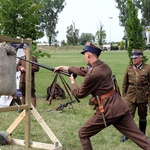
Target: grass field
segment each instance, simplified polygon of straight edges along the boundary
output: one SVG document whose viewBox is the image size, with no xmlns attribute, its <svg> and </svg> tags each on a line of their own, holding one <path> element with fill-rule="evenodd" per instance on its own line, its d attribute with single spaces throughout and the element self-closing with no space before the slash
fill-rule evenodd
<svg viewBox="0 0 150 150">
<path fill-rule="evenodd" d="M 94 113 L 93 106 L 89 106 L 88 103 L 90 96 L 86 98 L 82 99 L 80 103 L 74 103 L 73 105 L 76 115 L 73 111 L 70 107 L 65 107 L 62 112 L 55 111 L 55 109 L 59 104 L 67 102 L 70 100 L 68 96 L 65 100 L 53 100 L 50 106 L 45 99 L 46 93 L 46 89 L 54 78 L 55 74 L 48 70 L 41 68 L 40 67 L 40 71 L 36 75 L 36 84 L 37 106 L 37 110 L 63 146 L 63 150 L 81 150 L 81 147 L 77 132 L 78 130 L 93 113 Z M 93 150 L 122 150 L 120 149 L 129 150 L 140 150 L 140 148 L 133 143 L 133 142 L 129 140 L 123 144 L 119 141 L 122 135 L 122 134 L 117 131 L 112 125 L 104 130 L 93 137 L 91 139 L 93 147 Z M 83 57 L 80 53 L 81 48 L 74 48 L 74 47 L 70 50 L 69 48 L 59 49 L 54 52 L 54 49 L 47 47 L 43 49 L 51 54 L 51 58 L 44 57 L 39 59 L 39 63 L 54 67 L 61 65 L 68 65 L 85 66 L 85 63 Z M 126 51 L 106 51 L 101 53 L 100 59 L 107 63 L 111 67 L 112 71 L 116 76 L 120 89 L 121 91 L 121 86 L 123 78 L 124 73 L 127 65 L 128 65 L 129 61 Z M 37 122 L 37 120 L 31 115 L 31 140 L 38 142 L 51 143 L 51 141 Z M 1 113 L 0 118 L 0 131 L 5 130 L 11 125 L 15 118 L 19 115 L 18 110 L 13 112 L 7 112 Z M 25 123 L 23 120 L 17 127 L 13 132 L 12 137 L 18 139 L 24 139 L 24 131 Z M 10 145 L 6 146 L 0 146 L 0 150 L 17 150 L 17 149 L 21 150 L 34 149 L 32 148 L 27 148 L 16 145 Z M 148 116 L 147 136 L 150 140 L 150 126 L 149 122 L 150 120 L 150 116 Z M 76 80 L 79 86 L 84 78 L 78 77 Z M 150 51 L 145 51 L 145 55 L 150 59 Z M 64 76 L 66 81 L 70 86 L 70 82 L 67 76 Z M 58 83 L 63 86 L 59 78 Z M 136 115 L 135 121 L 138 122 L 138 119 Z M 149 59 L 147 63 L 150 63 Z"/>
</svg>

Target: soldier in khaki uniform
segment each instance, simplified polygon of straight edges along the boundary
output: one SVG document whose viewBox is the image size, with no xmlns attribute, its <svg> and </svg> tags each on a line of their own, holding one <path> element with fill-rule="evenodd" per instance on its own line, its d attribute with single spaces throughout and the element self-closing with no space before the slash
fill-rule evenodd
<svg viewBox="0 0 150 150">
<path fill-rule="evenodd" d="M 122 99 L 120 95 L 116 92 L 115 92 L 113 88 L 114 86 L 111 76 L 112 78 L 112 72 L 109 66 L 102 61 L 98 58 L 101 52 L 101 49 L 89 42 L 88 42 L 81 53 L 84 54 L 84 58 L 86 63 L 89 67 L 61 66 L 56 67 L 54 71 L 55 72 L 59 71 L 60 70 L 68 71 L 71 75 L 70 79 L 71 81 L 71 91 L 74 96 L 80 98 L 84 98 L 89 95 L 91 94 L 95 99 L 95 103 L 96 107 L 95 112 L 84 125 L 80 128 L 78 132 L 81 143 L 83 150 L 93 150 L 92 145 L 90 139 L 90 138 L 109 126 L 112 125 L 123 134 L 125 135 L 134 142 L 140 147 L 145 150 L 150 150 L 150 141 L 148 141 L 144 133 L 140 131 L 136 124 L 135 123 L 133 117 L 130 112 L 126 104 Z M 72 74 L 73 73 L 84 77 L 84 80 L 79 87 L 76 83 L 76 81 Z"/>
<path fill-rule="evenodd" d="M 26 61 L 20 59 L 18 62 L 16 67 L 17 71 L 21 71 L 20 82 L 19 87 L 22 94 L 22 104 L 23 104 L 27 103 L 25 101 L 25 91 L 26 83 L 25 85 L 26 73 Z M 35 91 L 36 93 L 35 86 L 35 72 L 38 72 L 39 70 L 39 66 L 34 64 L 32 64 L 31 69 L 32 73 L 31 71 L 31 93 L 32 103 L 35 108 L 36 106 L 36 98 Z M 23 56 L 20 58 L 26 59 L 26 55 L 27 50 L 29 50 L 29 46 L 25 44 L 24 44 L 23 48 L 25 55 L 25 56 Z M 36 57 L 32 56 L 32 61 L 37 62 L 38 62 Z"/>
<path fill-rule="evenodd" d="M 147 113 L 148 95 L 148 94 L 150 87 L 150 65 L 146 64 L 142 62 L 143 56 L 143 55 L 142 51 L 138 49 L 134 49 L 131 54 L 132 62 L 133 63 L 128 66 L 127 67 L 124 77 L 122 89 L 122 93 L 123 97 L 127 104 L 134 118 L 136 110 L 136 108 L 137 108 L 139 119 L 139 128 L 145 135 L 146 131 L 147 119 L 146 121 Z M 121 138 L 121 142 L 123 142 L 127 140 L 128 138 L 124 136 Z"/>
</svg>

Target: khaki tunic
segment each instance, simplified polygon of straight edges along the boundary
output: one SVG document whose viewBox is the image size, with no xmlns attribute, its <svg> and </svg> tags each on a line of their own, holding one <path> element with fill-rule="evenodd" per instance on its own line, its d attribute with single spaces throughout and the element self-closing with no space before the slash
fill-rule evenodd
<svg viewBox="0 0 150 150">
<path fill-rule="evenodd" d="M 35 72 L 38 72 L 39 70 L 39 66 L 34 64 L 31 64 L 31 97 L 34 98 L 35 96 L 35 91 L 36 93 L 35 86 L 35 79 L 34 81 L 35 76 Z M 21 72 L 20 80 L 20 84 L 19 87 L 21 92 L 24 97 L 25 95 L 25 88 L 26 76 L 26 72 Z M 19 60 L 16 67 L 17 71 L 21 71 L 21 67 L 27 68 L 26 67 L 26 61 L 25 61 L 21 59 L 19 59 Z M 38 62 L 36 57 L 32 56 L 32 61 L 37 62 Z M 27 57 L 23 56 L 21 58 L 25 59 Z"/>
<path fill-rule="evenodd" d="M 140 69 L 136 69 L 139 75 L 139 78 L 137 77 L 132 65 L 129 65 L 126 70 L 124 77 L 122 89 L 122 96 L 126 99 L 124 100 L 129 101 L 135 103 L 135 102 L 138 103 L 142 103 L 147 102 L 146 95 L 145 97 L 145 92 L 149 91 L 150 87 L 150 65 L 146 64 L 143 64 L 143 66 L 141 70 Z M 136 85 L 133 85 L 134 84 Z"/>
<path fill-rule="evenodd" d="M 111 78 L 112 74 L 112 72 L 108 65 L 103 62 L 99 60 L 92 64 L 92 69 L 90 69 L 82 67 L 69 67 L 69 71 L 70 73 L 72 72 L 78 75 L 84 76 L 84 80 L 80 87 L 78 87 L 76 83 L 72 84 L 72 93 L 75 97 L 82 98 L 83 98 L 89 95 L 90 94 L 94 97 L 97 95 L 101 96 L 102 95 L 108 93 L 114 86 Z M 126 105 L 118 93 L 116 93 L 106 99 L 105 101 L 105 98 L 102 102 L 104 107 L 105 107 L 105 111 L 104 113 L 106 118 L 112 118 L 120 116 L 124 114 L 128 111 L 128 107 L 127 109 Z M 100 115 L 98 108 L 97 110 L 97 114 L 100 118 L 101 117 L 101 113 Z"/>
</svg>

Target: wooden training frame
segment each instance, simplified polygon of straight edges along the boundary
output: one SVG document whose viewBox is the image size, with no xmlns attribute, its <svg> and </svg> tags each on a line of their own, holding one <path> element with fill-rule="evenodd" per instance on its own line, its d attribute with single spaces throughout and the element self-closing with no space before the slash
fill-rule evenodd
<svg viewBox="0 0 150 150">
<path fill-rule="evenodd" d="M 24 118 L 26 123 L 25 128 L 25 139 L 23 140 L 15 139 L 11 139 L 11 144 L 16 144 L 28 147 L 29 149 L 29 147 L 41 149 L 50 150 L 62 150 L 62 146 L 61 144 L 54 134 L 50 129 L 46 123 L 40 115 L 36 110 L 31 103 L 30 98 L 31 100 L 31 64 L 27 62 L 26 63 L 26 94 L 26 104 L 24 105 L 14 106 L 4 107 L 0 108 L 0 112 L 2 112 L 20 110 L 25 109 L 19 115 L 16 119 L 10 126 L 7 130 L 6 132 L 8 132 L 11 136 L 11 134 L 13 131 Z M 53 144 L 51 144 L 36 142 L 30 141 L 30 134 L 31 128 L 30 130 L 31 118 L 31 112 L 35 118 L 51 140 Z M 0 42 L 14 42 L 20 44 L 20 43 L 24 43 L 29 45 L 30 49 L 31 50 L 27 51 L 27 60 L 31 60 L 31 56 L 32 40 L 30 39 L 20 39 L 9 37 L 4 36 L 0 36 Z"/>
</svg>

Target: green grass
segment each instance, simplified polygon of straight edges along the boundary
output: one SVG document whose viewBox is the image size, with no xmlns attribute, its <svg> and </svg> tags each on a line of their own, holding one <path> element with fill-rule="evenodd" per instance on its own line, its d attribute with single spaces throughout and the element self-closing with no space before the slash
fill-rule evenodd
<svg viewBox="0 0 150 150">
<path fill-rule="evenodd" d="M 68 95 L 66 100 L 53 100 L 51 105 L 45 100 L 46 92 L 47 87 L 49 86 L 54 78 L 55 74 L 48 70 L 41 68 L 40 67 L 40 71 L 36 75 L 36 84 L 37 106 L 37 110 L 63 146 L 63 150 L 81 150 L 81 145 L 78 136 L 78 130 L 93 113 L 94 113 L 93 106 L 89 106 L 88 103 L 90 96 L 86 98 L 82 99 L 80 103 L 74 103 L 73 105 L 76 115 L 74 114 L 73 110 L 66 106 L 62 112 L 55 111 L 55 108 L 61 104 L 70 101 Z M 122 135 L 122 134 L 117 131 L 112 125 L 95 136 L 91 138 L 92 144 L 94 150 L 122 150 L 120 149 L 129 150 L 136 150 L 141 149 L 135 144 L 129 140 L 123 144 L 119 141 Z M 72 48 L 72 51 L 67 48 L 59 49 L 54 52 L 53 53 L 54 49 L 47 47 L 44 49 L 51 54 L 51 58 L 39 58 L 39 63 L 54 67 L 61 65 L 68 65 L 85 66 L 85 63 L 83 57 L 80 53 L 80 48 Z M 105 62 L 111 67 L 113 74 L 115 74 L 119 85 L 121 90 L 121 86 L 125 70 L 129 61 L 126 51 L 109 51 L 107 52 L 102 52 L 100 59 Z M 31 140 L 38 142 L 51 143 L 51 141 L 37 122 L 35 118 L 31 115 Z M 16 118 L 20 114 L 16 111 L 12 112 L 7 112 L 1 113 L 0 118 L 0 131 L 5 130 L 9 127 Z M 13 132 L 12 137 L 19 139 L 24 139 L 24 131 L 25 123 L 26 122 L 22 121 Z M 15 145 L 9 145 L 7 146 L 0 146 L 0 150 L 13 150 L 20 149 L 18 150 L 34 149 L 32 148 L 26 148 L 21 146 Z M 77 77 L 77 82 L 79 86 L 84 78 L 81 77 Z M 150 126 L 148 122 L 147 135 L 150 140 Z M 66 81 L 70 86 L 70 81 L 68 77 L 64 76 Z M 145 54 L 150 59 L 150 51 L 146 51 Z M 63 87 L 63 86 L 59 78 L 58 83 Z M 135 121 L 138 122 L 138 118 L 136 115 Z M 149 123 L 150 116 L 147 117 Z M 147 62 L 150 63 L 150 60 Z"/>
</svg>

